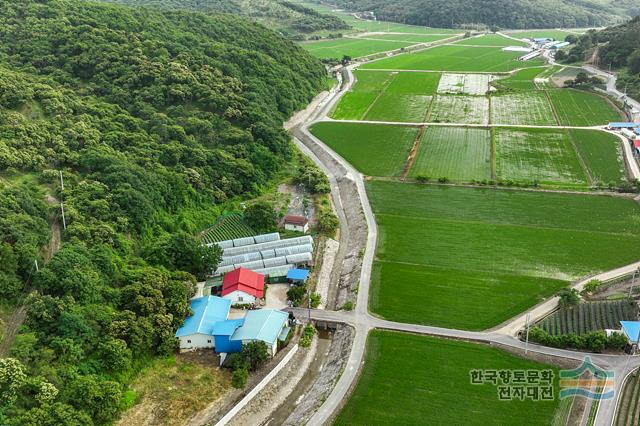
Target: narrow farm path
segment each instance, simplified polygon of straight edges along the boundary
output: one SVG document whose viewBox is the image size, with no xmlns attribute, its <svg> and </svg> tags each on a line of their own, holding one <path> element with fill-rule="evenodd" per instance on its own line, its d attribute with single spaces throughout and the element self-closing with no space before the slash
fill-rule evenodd
<svg viewBox="0 0 640 426">
<path fill-rule="evenodd" d="M 346 220 L 346 209 L 360 208 L 366 220 L 367 235 L 362 262 L 356 306 L 354 311 L 306 310 L 289 309 L 303 319 L 308 315 L 314 320 L 349 324 L 356 330 L 353 344 L 345 367 L 329 396 L 310 419 L 307 425 L 323 425 L 331 422 L 347 399 L 357 379 L 364 360 L 366 340 L 369 331 L 376 328 L 475 341 L 505 346 L 518 350 L 582 361 L 586 353 L 523 343 L 515 335 L 524 325 L 528 313 L 533 319 L 546 315 L 557 307 L 557 298 L 550 299 L 532 308 L 528 311 L 491 330 L 476 332 L 388 321 L 371 315 L 368 310 L 368 301 L 372 267 L 378 235 L 377 226 L 364 185 L 364 176 L 356 170 L 346 161 L 309 132 L 309 127 L 316 122 L 329 121 L 327 114 L 351 87 L 354 80 L 352 71 L 359 64 L 352 64 L 341 71 L 344 81 L 311 113 L 306 118 L 289 127 L 297 144 L 327 173 L 332 184 L 332 193 L 341 223 Z M 590 354 L 593 362 L 601 368 L 614 370 L 615 377 L 623 378 L 640 366 L 640 357 L 599 354 Z M 420 127 L 428 126 L 541 128 L 603 130 L 603 126 L 580 127 L 576 126 L 496 125 L 473 125 L 454 123 L 413 123 L 340 120 L 346 122 L 397 125 Z M 573 288 L 580 289 L 592 278 L 605 280 L 626 275 L 640 267 L 640 261 L 632 264 L 583 279 L 573 284 Z M 617 400 L 601 400 L 596 415 L 595 424 L 610 425 L 614 419 Z M 346 180 L 356 187 L 356 196 L 340 200 L 336 182 Z M 619 395 L 625 380 L 615 380 L 615 392 Z M 636 171 L 632 171 L 632 176 L 636 176 Z"/>
<path fill-rule="evenodd" d="M 425 129 L 425 126 L 421 126 L 415 139 L 411 150 L 409 154 L 406 162 L 401 176 L 401 180 L 405 181 L 411 170 L 416 158 Z"/>
</svg>

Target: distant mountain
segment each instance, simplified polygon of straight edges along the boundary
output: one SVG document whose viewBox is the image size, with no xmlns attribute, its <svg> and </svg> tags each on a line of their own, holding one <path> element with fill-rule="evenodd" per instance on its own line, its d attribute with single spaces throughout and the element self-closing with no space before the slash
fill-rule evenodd
<svg viewBox="0 0 640 426">
<path fill-rule="evenodd" d="M 337 6 L 353 11 L 372 11 L 378 19 L 424 26 L 449 28 L 469 24 L 481 24 L 512 29 L 570 27 L 598 27 L 622 22 L 624 18 L 638 9 L 638 1 L 624 0 L 601 1 L 591 0 L 397 0 L 393 1 L 383 0 L 332 0 Z"/>
<path fill-rule="evenodd" d="M 297 3 L 284 0 L 101 0 L 105 2 L 118 3 L 133 6 L 139 6 L 168 9 L 184 9 L 205 12 L 221 12 L 247 16 L 287 35 L 299 33 L 309 33 L 319 31 L 337 31 L 349 29 L 348 25 L 338 17 L 321 13 Z"/>
</svg>

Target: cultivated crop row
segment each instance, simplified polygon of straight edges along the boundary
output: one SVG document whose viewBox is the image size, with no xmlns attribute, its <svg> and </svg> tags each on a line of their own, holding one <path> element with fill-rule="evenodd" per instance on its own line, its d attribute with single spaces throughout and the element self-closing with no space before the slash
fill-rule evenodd
<svg viewBox="0 0 640 426">
<path fill-rule="evenodd" d="M 218 221 L 210 228 L 203 232 L 202 237 L 203 243 L 210 243 L 255 235 L 255 231 L 245 223 L 241 215 L 239 214 L 229 214 L 218 219 Z"/>
<path fill-rule="evenodd" d="M 586 302 L 570 308 L 563 308 L 545 319 L 539 325 L 543 330 L 552 335 L 561 335 L 571 333 L 581 335 L 593 331 L 608 329 L 620 329 L 619 322 L 623 320 L 637 320 L 638 310 L 636 303 L 627 301 L 604 301 L 602 302 Z"/>
</svg>

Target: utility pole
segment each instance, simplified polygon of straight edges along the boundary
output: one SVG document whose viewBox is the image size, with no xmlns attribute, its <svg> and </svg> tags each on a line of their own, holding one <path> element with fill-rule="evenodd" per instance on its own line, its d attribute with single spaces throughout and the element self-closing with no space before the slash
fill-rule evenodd
<svg viewBox="0 0 640 426">
<path fill-rule="evenodd" d="M 39 272 L 39 267 L 37 259 L 34 260 L 36 272 Z"/>
<path fill-rule="evenodd" d="M 528 351 L 529 332 L 530 313 L 527 313 L 526 320 L 526 334 L 525 351 L 525 355 L 527 355 Z"/>
<path fill-rule="evenodd" d="M 63 195 L 64 187 L 63 175 L 62 170 L 59 171 L 60 175 L 61 193 L 61 203 L 60 201 L 62 219 L 63 223 L 63 229 L 66 230 L 66 220 L 64 210 L 64 199 Z"/>
<path fill-rule="evenodd" d="M 61 209 L 63 225 L 63 229 L 66 230 L 66 222 L 64 210 L 64 205 L 61 201 L 60 206 L 61 204 Z"/>
</svg>

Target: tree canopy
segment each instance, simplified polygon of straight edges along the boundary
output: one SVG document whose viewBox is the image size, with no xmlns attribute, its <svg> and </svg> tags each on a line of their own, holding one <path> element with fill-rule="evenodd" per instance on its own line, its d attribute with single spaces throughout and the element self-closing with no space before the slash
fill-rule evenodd
<svg viewBox="0 0 640 426">
<path fill-rule="evenodd" d="M 175 331 L 190 312 L 188 300 L 194 293 L 196 279 L 218 264 L 220 251 L 201 246 L 193 235 L 231 203 L 260 195 L 292 157 L 290 140 L 281 123 L 325 86 L 326 73 L 321 63 L 285 38 L 257 24 L 232 16 L 168 10 L 153 10 L 71 0 L 0 0 L 0 251 L 0 298 L 15 304 L 28 289 L 26 323 L 10 348 L 11 362 L 0 365 L 11 382 L 1 383 L 0 425 L 74 425 L 111 424 L 118 414 L 121 397 L 134 373 L 153 357 L 167 355 L 176 349 Z M 43 249 L 60 220 L 58 200 L 64 200 L 67 229 L 62 231 L 62 246 L 44 266 Z M 61 191 L 59 171 L 63 173 L 65 188 Z M 35 271 L 34 260 L 40 260 L 40 272 Z"/>
<path fill-rule="evenodd" d="M 378 19 L 415 25 L 446 28 L 454 28 L 469 24 L 480 24 L 512 29 L 529 28 L 584 27 L 600 26 L 620 22 L 627 13 L 632 13 L 633 5 L 609 4 L 587 0 L 578 2 L 570 0 L 398 0 L 393 2 L 385 0 L 335 0 L 336 5 L 355 11 L 372 11 Z"/>
</svg>

